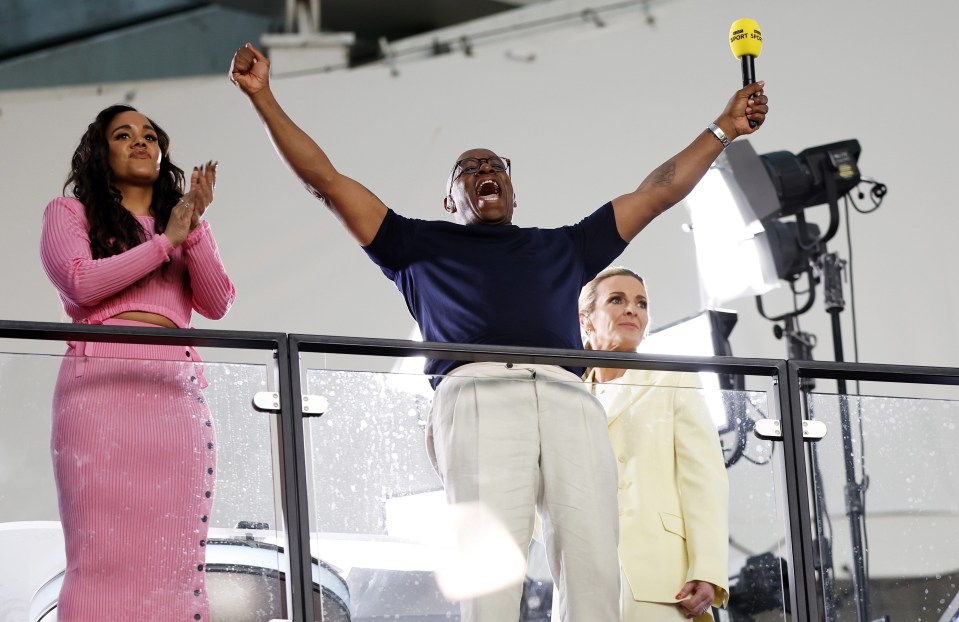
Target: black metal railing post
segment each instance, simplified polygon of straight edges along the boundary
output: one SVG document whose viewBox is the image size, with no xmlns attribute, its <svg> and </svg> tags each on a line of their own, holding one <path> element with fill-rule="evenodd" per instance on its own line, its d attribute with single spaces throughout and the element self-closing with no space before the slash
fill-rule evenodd
<svg viewBox="0 0 959 622">
<path fill-rule="evenodd" d="M 802 384 L 795 363 L 783 361 L 783 382 L 777 391 L 781 407 L 783 439 L 784 480 L 789 542 L 791 553 L 788 569 L 790 605 L 792 620 L 820 620 L 815 569 L 814 534 L 809 501 L 809 479 L 807 472 L 805 443 L 803 433 Z"/>
<path fill-rule="evenodd" d="M 308 457 L 305 452 L 302 405 L 298 358 L 299 354 L 294 341 L 288 339 L 281 343 L 277 351 L 277 360 L 281 409 L 279 421 L 282 502 L 288 539 L 288 560 L 290 572 L 289 582 L 292 597 L 291 618 L 296 622 L 322 621 L 321 612 L 314 611 L 312 566 L 306 464 Z"/>
</svg>

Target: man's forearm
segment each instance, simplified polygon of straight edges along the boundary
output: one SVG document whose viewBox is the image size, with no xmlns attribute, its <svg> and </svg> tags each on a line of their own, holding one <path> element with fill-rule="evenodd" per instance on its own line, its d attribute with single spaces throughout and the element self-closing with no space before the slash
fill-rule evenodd
<svg viewBox="0 0 959 622">
<path fill-rule="evenodd" d="M 275 148 L 280 157 L 312 193 L 319 196 L 326 196 L 337 173 L 326 154 L 313 139 L 294 123 L 278 103 L 268 87 L 251 96 L 251 102 L 260 117 Z"/>
<path fill-rule="evenodd" d="M 636 191 L 648 195 L 653 202 L 656 213 L 661 213 L 684 199 L 699 182 L 722 151 L 722 145 L 711 133 L 704 131 L 688 146 L 649 174 L 640 185 Z"/>
<path fill-rule="evenodd" d="M 269 89 L 265 88 L 250 97 L 254 107 L 264 124 L 277 152 L 308 190 L 336 215 L 360 244 L 367 245 L 373 240 L 387 212 L 387 208 L 380 200 L 361 184 L 337 171 L 327 156 L 314 140 L 292 121 L 279 104 Z"/>
</svg>

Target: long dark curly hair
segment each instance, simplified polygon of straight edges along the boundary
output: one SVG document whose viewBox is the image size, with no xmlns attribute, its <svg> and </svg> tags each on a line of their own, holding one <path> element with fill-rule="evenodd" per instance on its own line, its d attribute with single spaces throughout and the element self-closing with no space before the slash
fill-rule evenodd
<svg viewBox="0 0 959 622">
<path fill-rule="evenodd" d="M 145 231 L 133 215 L 122 206 L 122 196 L 114 184 L 114 175 L 109 163 L 109 149 L 106 130 L 118 114 L 137 110 L 129 105 L 113 105 L 101 111 L 82 137 L 72 159 L 71 171 L 64 186 L 64 195 L 71 184 L 74 197 L 83 203 L 90 228 L 89 234 L 92 257 L 98 259 L 118 254 L 138 245 L 145 240 Z M 169 136 L 153 121 L 149 120 L 157 135 L 161 154 L 160 173 L 153 187 L 151 213 L 155 219 L 155 233 L 159 234 L 165 230 L 173 207 L 183 195 L 184 172 L 169 160 Z"/>
</svg>

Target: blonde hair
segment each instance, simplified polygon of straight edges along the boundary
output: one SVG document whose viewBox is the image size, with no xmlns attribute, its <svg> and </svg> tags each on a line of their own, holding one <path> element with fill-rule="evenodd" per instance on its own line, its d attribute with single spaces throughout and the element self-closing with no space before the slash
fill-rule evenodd
<svg viewBox="0 0 959 622">
<path fill-rule="evenodd" d="M 646 287 L 645 279 L 637 273 L 625 267 L 614 266 L 610 266 L 599 273 L 588 283 L 582 289 L 579 298 L 579 315 L 587 316 L 595 310 L 598 284 L 611 277 L 618 276 L 629 276 L 634 278 Z M 584 348 L 588 350 L 592 348 L 587 334 L 581 330 L 581 337 L 583 342 Z"/>
</svg>

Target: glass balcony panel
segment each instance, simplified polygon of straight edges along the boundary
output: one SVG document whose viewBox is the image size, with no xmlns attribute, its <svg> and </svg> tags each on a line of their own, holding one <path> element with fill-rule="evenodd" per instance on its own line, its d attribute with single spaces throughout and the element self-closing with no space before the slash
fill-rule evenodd
<svg viewBox="0 0 959 622">
<path fill-rule="evenodd" d="M 51 399 L 60 364 L 60 357 L 0 354 L 0 431 L 0 508 L 0 601 L 3 613 L 0 619 L 32 621 L 30 614 L 35 593 L 47 582 L 59 575 L 65 567 L 64 543 L 60 523 L 50 447 L 51 425 Z"/>
<path fill-rule="evenodd" d="M 459 604 L 453 590 L 441 588 L 451 559 L 482 573 L 481 563 L 468 564 L 451 533 L 477 542 L 500 522 L 488 513 L 466 533 L 456 530 L 457 514 L 448 507 L 445 494 L 426 452 L 425 433 L 433 394 L 423 375 L 315 369 L 306 364 L 302 383 L 311 409 L 304 423 L 311 513 L 312 554 L 343 574 L 349 587 L 353 620 L 384 618 L 407 620 L 459 619 Z M 729 486 L 729 575 L 732 595 L 729 609 L 720 614 L 724 620 L 783 620 L 787 618 L 781 569 L 786 538 L 781 499 L 779 452 L 771 442 L 758 440 L 752 433 L 753 421 L 768 416 L 767 394 L 760 391 L 723 391 L 713 389 L 629 386 L 657 404 L 660 395 L 705 409 L 719 433 Z M 543 545 L 535 539 L 529 550 L 522 602 L 522 621 L 550 620 L 553 587 Z M 507 553 L 500 557 L 485 547 L 494 564 L 506 564 Z"/>
<path fill-rule="evenodd" d="M 266 365 L 204 362 L 203 373 L 210 385 L 203 392 L 214 418 L 218 448 L 217 459 L 216 501 L 213 507 L 207 552 L 207 581 L 211 602 L 211 613 L 215 621 L 260 622 L 289 617 L 285 577 L 288 573 L 286 528 L 280 507 L 277 447 L 277 414 L 258 412 L 252 406 L 253 394 L 268 390 L 268 375 L 273 373 Z"/>
<path fill-rule="evenodd" d="M 55 620 L 66 564 L 65 545 L 54 475 L 54 457 L 63 464 L 62 481 L 88 481 L 73 502 L 64 497 L 70 515 L 116 513 L 117 542 L 128 536 L 141 541 L 145 550 L 132 568 L 124 567 L 112 588 L 123 594 L 122 576 L 136 582 L 162 569 L 163 560 L 203 577 L 188 593 L 152 594 L 157 600 L 202 598 L 193 592 L 206 590 L 212 616 L 219 621 L 264 621 L 284 617 L 287 609 L 285 535 L 275 497 L 275 415 L 255 412 L 250 403 L 255 392 L 265 390 L 268 370 L 264 365 L 114 358 L 87 356 L 83 361 L 65 356 L 0 353 L 0 492 L 0 602 L 4 602 L 4 619 L 50 622 Z M 59 419 L 56 455 L 51 453 L 53 391 L 61 372 L 74 381 L 73 408 Z M 166 534 L 160 513 L 175 515 L 184 503 L 196 510 L 196 516 L 181 519 L 183 525 Z M 79 546 L 78 555 L 93 555 L 101 546 L 90 540 Z M 148 419 L 151 408 L 168 409 L 168 419 Z M 163 483 L 184 480 L 193 491 L 184 496 L 182 488 Z M 108 417 L 103 414 L 114 406 L 123 410 L 125 417 Z M 90 505 L 91 490 L 100 490 L 101 505 Z M 194 448 L 179 452 L 176 445 L 188 437 Z M 122 522 L 136 522 L 124 537 Z M 100 469 L 90 480 L 82 469 Z M 121 499 L 122 507 L 108 507 L 112 500 Z M 110 477 L 110 469 L 127 471 Z M 154 535 L 166 541 L 158 546 Z M 137 564 L 144 572 L 136 577 Z"/>
<path fill-rule="evenodd" d="M 730 597 L 727 609 L 717 613 L 717 619 L 747 622 L 767 622 L 790 619 L 784 569 L 789 553 L 785 545 L 787 534 L 783 497 L 781 443 L 758 439 L 752 431 L 757 420 L 777 417 L 771 415 L 768 394 L 762 391 L 706 390 L 694 391 L 707 404 L 714 421 L 721 421 L 717 413 L 726 413 L 730 424 L 725 427 L 719 424 L 720 436 L 729 484 L 729 567 Z"/>
<path fill-rule="evenodd" d="M 818 519 L 818 572 L 826 620 L 858 620 L 857 603 L 867 602 L 869 619 L 953 621 L 959 617 L 959 482 L 959 402 L 951 400 L 813 393 L 807 395 L 808 418 L 826 423 L 827 435 L 812 447 L 808 456 L 814 491 L 814 519 Z M 863 581 L 854 581 L 859 567 Z"/>
<path fill-rule="evenodd" d="M 307 397 L 304 429 L 311 513 L 311 553 L 347 579 L 353 620 L 411 615 L 440 616 L 458 614 L 458 607 L 441 596 L 432 574 L 438 553 L 427 531 L 446 506 L 441 483 L 430 463 L 425 448 L 424 431 L 431 401 L 423 392 L 432 392 L 424 377 L 415 375 L 309 369 L 305 372 L 304 393 Z"/>
</svg>

